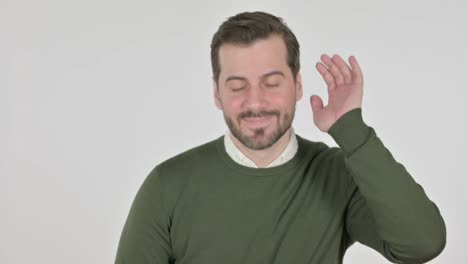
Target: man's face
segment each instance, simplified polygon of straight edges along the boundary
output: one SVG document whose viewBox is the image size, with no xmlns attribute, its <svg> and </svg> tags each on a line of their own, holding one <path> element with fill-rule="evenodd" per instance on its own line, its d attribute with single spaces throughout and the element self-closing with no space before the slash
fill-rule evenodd
<svg viewBox="0 0 468 264">
<path fill-rule="evenodd" d="M 302 96 L 302 83 L 300 74 L 297 75 L 297 79 L 295 84 L 290 68 L 287 64 L 287 49 L 281 36 L 271 35 L 268 39 L 259 40 L 248 46 L 242 46 L 230 44 L 223 44 L 219 50 L 219 58 L 221 69 L 218 84 L 214 79 L 214 94 L 216 106 L 223 111 L 225 120 L 233 136 L 248 148 L 255 150 L 262 150 L 271 146 L 281 138 L 290 127 L 294 116 L 296 103 Z"/>
</svg>

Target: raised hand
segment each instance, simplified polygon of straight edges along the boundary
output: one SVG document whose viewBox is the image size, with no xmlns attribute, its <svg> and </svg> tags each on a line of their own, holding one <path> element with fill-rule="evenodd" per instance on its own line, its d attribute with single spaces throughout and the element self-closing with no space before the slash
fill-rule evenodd
<svg viewBox="0 0 468 264">
<path fill-rule="evenodd" d="M 349 57 L 350 68 L 339 55 L 333 55 L 332 59 L 327 54 L 322 54 L 321 58 L 322 62 L 317 62 L 316 67 L 327 85 L 328 89 L 328 104 L 324 108 L 322 99 L 316 95 L 310 96 L 310 101 L 313 113 L 314 124 L 323 132 L 327 132 L 332 125 L 344 114 L 351 110 L 362 106 L 363 88 L 363 76 L 359 64 L 354 56 Z"/>
</svg>

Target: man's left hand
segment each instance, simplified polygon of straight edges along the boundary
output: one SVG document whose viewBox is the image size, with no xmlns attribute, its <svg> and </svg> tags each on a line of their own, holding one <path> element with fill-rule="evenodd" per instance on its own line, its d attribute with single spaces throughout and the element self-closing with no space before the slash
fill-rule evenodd
<svg viewBox="0 0 468 264">
<path fill-rule="evenodd" d="M 317 62 L 316 67 L 326 83 L 328 88 L 328 105 L 324 107 L 322 99 L 316 95 L 310 96 L 310 101 L 313 113 L 314 124 L 323 132 L 327 132 L 332 125 L 342 116 L 349 111 L 362 106 L 363 88 L 363 76 L 359 64 L 354 56 L 349 57 L 350 68 L 339 55 L 334 55 L 331 59 L 327 54 L 322 54 L 321 59 L 323 63 Z"/>
</svg>

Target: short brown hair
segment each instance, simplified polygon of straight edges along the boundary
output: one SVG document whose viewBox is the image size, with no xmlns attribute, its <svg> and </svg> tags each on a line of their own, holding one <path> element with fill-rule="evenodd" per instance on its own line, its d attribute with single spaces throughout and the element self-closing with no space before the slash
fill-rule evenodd
<svg viewBox="0 0 468 264">
<path fill-rule="evenodd" d="M 211 60 L 213 75 L 213 79 L 218 83 L 219 76 L 221 71 L 221 67 L 219 61 L 219 50 L 221 45 L 226 43 L 235 44 L 248 45 L 260 39 L 265 39 L 274 34 L 280 35 L 284 41 L 287 49 L 287 63 L 293 74 L 294 81 L 296 81 L 296 76 L 300 69 L 300 47 L 295 35 L 281 18 L 265 12 L 257 11 L 255 12 L 243 12 L 230 17 L 224 22 L 220 26 L 217 31 L 213 36 L 211 44 Z"/>
</svg>

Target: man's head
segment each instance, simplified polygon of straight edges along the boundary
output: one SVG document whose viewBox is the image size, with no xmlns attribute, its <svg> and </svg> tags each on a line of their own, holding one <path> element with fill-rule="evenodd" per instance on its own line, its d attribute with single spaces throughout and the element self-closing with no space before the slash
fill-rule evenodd
<svg viewBox="0 0 468 264">
<path fill-rule="evenodd" d="M 221 25 L 213 37 L 211 47 L 211 56 L 213 72 L 213 81 L 215 101 L 217 107 L 223 111 L 225 120 L 231 132 L 242 144 L 251 149 L 260 150 L 270 147 L 280 139 L 291 126 L 295 111 L 295 104 L 302 96 L 302 82 L 300 74 L 299 51 L 298 41 L 290 29 L 283 23 L 282 19 L 263 12 L 244 12 L 229 18 Z"/>
</svg>

